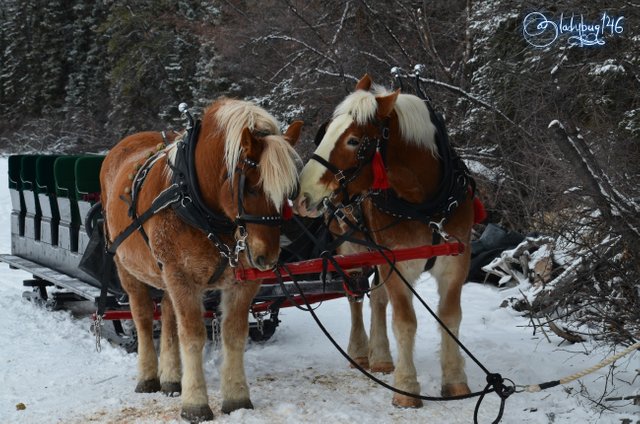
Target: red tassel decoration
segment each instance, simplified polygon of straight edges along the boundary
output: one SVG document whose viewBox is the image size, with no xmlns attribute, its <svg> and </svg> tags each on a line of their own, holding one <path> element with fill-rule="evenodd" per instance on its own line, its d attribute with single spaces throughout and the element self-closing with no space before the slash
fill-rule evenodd
<svg viewBox="0 0 640 424">
<path fill-rule="evenodd" d="M 474 209 L 474 223 L 478 224 L 479 223 L 483 222 L 487 217 L 487 213 L 485 208 L 482 202 L 478 197 L 474 197 L 473 201 Z"/>
<path fill-rule="evenodd" d="M 373 181 L 371 188 L 375 190 L 382 190 L 390 188 L 390 187 L 381 153 L 378 148 L 375 153 L 372 161 Z"/>
<path fill-rule="evenodd" d="M 282 219 L 286 221 L 292 219 L 293 215 L 293 210 L 289 200 L 285 200 L 282 207 Z"/>
</svg>

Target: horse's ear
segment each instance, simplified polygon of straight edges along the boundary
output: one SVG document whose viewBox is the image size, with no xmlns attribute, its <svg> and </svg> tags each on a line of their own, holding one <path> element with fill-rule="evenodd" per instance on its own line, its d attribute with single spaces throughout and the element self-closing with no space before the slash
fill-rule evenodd
<svg viewBox="0 0 640 424">
<path fill-rule="evenodd" d="M 360 90 L 369 91 L 371 87 L 372 83 L 372 81 L 371 77 L 367 74 L 365 74 L 358 82 L 355 87 L 355 91 Z"/>
<path fill-rule="evenodd" d="M 296 120 L 291 123 L 287 129 L 284 135 L 285 140 L 292 146 L 294 146 L 298 140 L 300 136 L 301 130 L 304 122 L 300 120 Z"/>
<path fill-rule="evenodd" d="M 242 133 L 241 140 L 241 145 L 242 149 L 245 153 L 246 157 L 249 157 L 252 153 L 254 146 L 255 140 L 249 128 L 245 127 Z"/>
<path fill-rule="evenodd" d="M 377 115 L 378 119 L 385 118 L 391 114 L 395 105 L 397 98 L 400 93 L 399 89 L 386 96 L 376 97 L 376 100 L 378 104 L 377 111 Z"/>
</svg>

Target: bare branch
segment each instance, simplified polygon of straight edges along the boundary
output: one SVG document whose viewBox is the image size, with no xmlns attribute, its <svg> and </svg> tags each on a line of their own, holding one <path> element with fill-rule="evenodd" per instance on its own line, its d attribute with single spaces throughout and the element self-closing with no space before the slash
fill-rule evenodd
<svg viewBox="0 0 640 424">
<path fill-rule="evenodd" d="M 282 1 L 289 7 L 290 11 L 308 27 L 318 38 L 323 44 L 327 44 L 322 35 L 317 30 L 315 26 L 311 23 L 303 16 L 299 13 L 297 7 L 287 0 Z"/>
<path fill-rule="evenodd" d="M 471 29 L 471 18 L 472 0 L 467 0 L 466 5 L 466 13 L 465 36 L 465 47 L 461 66 L 462 74 L 466 76 L 466 70 L 467 64 L 472 56 L 473 50 L 472 38 Z"/>
<path fill-rule="evenodd" d="M 519 130 L 533 140 L 534 136 L 523 127 L 512 120 L 503 112 L 486 101 L 466 91 L 460 87 L 449 84 L 433 79 L 420 77 L 421 81 L 426 83 L 445 88 L 449 90 L 462 95 L 473 102 L 495 112 Z"/>
<path fill-rule="evenodd" d="M 449 69 L 445 66 L 443 61 L 435 46 L 428 21 L 424 16 L 424 11 L 419 10 L 418 25 L 422 41 L 430 53 L 432 57 L 436 59 L 436 62 L 443 73 L 451 83 L 453 79 Z"/>
<path fill-rule="evenodd" d="M 571 343 L 580 343 L 586 340 L 581 336 L 566 329 L 564 329 L 557 325 L 552 321 L 548 321 L 547 323 L 552 332 Z"/>
<path fill-rule="evenodd" d="M 335 44 L 340 33 L 343 27 L 345 21 L 347 17 L 347 15 L 351 1 L 346 1 L 345 6 L 340 22 L 336 31 L 333 38 L 332 37 L 331 45 L 335 45 Z"/>
<path fill-rule="evenodd" d="M 402 52 L 405 57 L 409 62 L 409 63 L 414 62 L 408 52 L 404 49 L 403 45 L 383 20 L 379 19 L 377 12 L 375 12 L 367 2 L 366 0 L 361 0 L 361 2 L 366 8 L 373 17 L 383 26 L 385 30 L 393 40 L 398 47 Z"/>
<path fill-rule="evenodd" d="M 581 137 L 573 137 L 568 134 L 564 126 L 559 121 L 555 120 L 549 124 L 549 128 L 554 130 L 557 145 L 574 167 L 585 186 L 590 187 L 597 205 L 606 216 L 612 220 L 619 218 L 635 237 L 640 238 L 640 230 L 633 225 L 634 218 L 638 212 L 637 205 L 631 200 L 625 201 L 623 197 L 613 189 L 608 177 L 598 165 L 593 154 L 588 148 Z"/>
<path fill-rule="evenodd" d="M 339 77 L 345 79 L 349 79 L 355 82 L 359 81 L 359 78 L 353 75 L 333 72 L 327 70 L 316 68 L 315 67 L 314 71 L 322 75 L 324 75 L 334 77 Z"/>
<path fill-rule="evenodd" d="M 272 81 L 279 76 L 279 74 L 289 67 L 293 65 L 296 61 L 304 55 L 304 52 L 301 51 L 296 54 L 293 59 L 288 62 L 279 69 L 274 74 L 269 80 L 270 83 Z"/>
<path fill-rule="evenodd" d="M 396 64 L 393 64 L 388 61 L 370 52 L 366 52 L 365 51 L 361 52 L 362 55 L 370 57 L 379 62 L 384 64 L 390 68 Z"/>
<path fill-rule="evenodd" d="M 290 36 L 284 35 L 269 35 L 262 37 L 258 38 L 255 42 L 275 40 L 286 41 L 295 43 L 300 45 L 312 52 L 318 56 L 323 58 L 327 60 L 336 65 L 338 64 L 334 59 L 305 42 L 299 39 Z"/>
</svg>

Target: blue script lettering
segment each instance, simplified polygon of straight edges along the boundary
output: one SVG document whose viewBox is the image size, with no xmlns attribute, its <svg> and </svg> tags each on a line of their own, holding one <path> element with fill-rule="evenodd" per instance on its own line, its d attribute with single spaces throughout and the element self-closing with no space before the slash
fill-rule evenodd
<svg viewBox="0 0 640 424">
<path fill-rule="evenodd" d="M 623 23 L 624 17 L 614 17 L 604 12 L 600 20 L 593 22 L 585 22 L 583 14 L 577 15 L 573 14 L 569 17 L 565 17 L 564 13 L 561 14 L 559 20 L 556 22 L 547 18 L 543 13 L 537 12 L 532 12 L 525 16 L 523 23 L 523 35 L 526 41 L 531 45 L 538 48 L 544 48 L 549 46 L 555 42 L 562 34 L 568 34 L 568 44 L 572 46 L 585 47 L 605 44 L 605 35 L 609 35 L 613 36 L 624 33 Z"/>
</svg>

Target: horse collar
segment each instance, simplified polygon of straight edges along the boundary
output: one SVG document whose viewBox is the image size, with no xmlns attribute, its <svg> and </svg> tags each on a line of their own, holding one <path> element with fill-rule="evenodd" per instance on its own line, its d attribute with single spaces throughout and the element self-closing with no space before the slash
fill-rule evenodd
<svg viewBox="0 0 640 424">
<path fill-rule="evenodd" d="M 203 200 L 197 178 L 195 166 L 195 150 L 200 129 L 200 121 L 196 121 L 193 126 L 189 129 L 185 139 L 176 145 L 176 153 L 173 168 L 172 183 L 178 186 L 181 201 L 173 205 L 174 210 L 180 218 L 193 226 L 202 230 L 207 234 L 213 234 L 217 240 L 219 234 L 232 234 L 236 227 L 233 221 L 221 214 L 210 209 Z"/>
<path fill-rule="evenodd" d="M 442 176 L 435 197 L 420 203 L 412 203 L 400 198 L 393 189 L 384 190 L 384 196 L 377 195 L 379 191 L 372 196 L 373 204 L 381 211 L 400 219 L 415 220 L 431 223 L 439 217 L 439 227 L 443 225 L 459 204 L 463 202 L 471 189 L 472 197 L 475 193 L 475 183 L 466 165 L 455 151 L 449 142 L 447 131 L 442 116 L 436 113 L 429 102 L 425 102 L 428 108 L 431 120 L 436 128 L 436 141 L 439 155 L 442 165 Z"/>
</svg>

